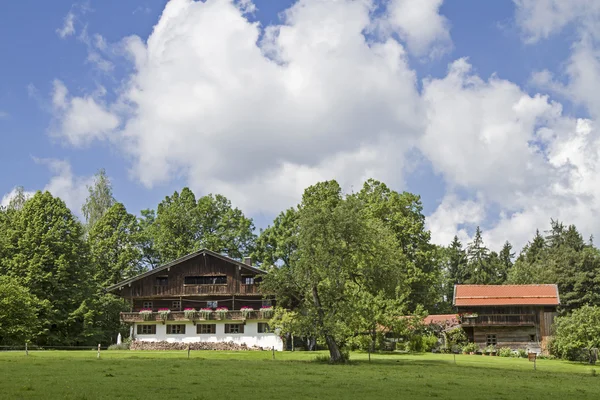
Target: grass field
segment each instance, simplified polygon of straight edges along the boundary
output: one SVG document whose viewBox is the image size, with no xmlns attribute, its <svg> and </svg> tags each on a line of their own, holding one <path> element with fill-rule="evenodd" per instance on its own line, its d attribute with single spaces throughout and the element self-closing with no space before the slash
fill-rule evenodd
<svg viewBox="0 0 600 400">
<path fill-rule="evenodd" d="M 600 373 L 595 377 L 594 367 L 560 361 L 538 360 L 536 372 L 532 363 L 525 359 L 457 355 L 455 365 L 453 355 L 432 354 L 412 355 L 391 354 L 373 355 L 369 364 L 366 354 L 353 353 L 351 365 L 331 365 L 314 362 L 316 355 L 326 353 L 294 352 L 277 353 L 274 361 L 270 352 L 224 352 L 202 351 L 192 352 L 189 360 L 185 352 L 103 351 L 99 360 L 93 351 L 35 351 L 26 357 L 23 352 L 0 352 L 0 399 L 7 399 L 186 399 L 410 399 L 431 398 L 468 400 L 479 399 L 600 399 Z"/>
</svg>

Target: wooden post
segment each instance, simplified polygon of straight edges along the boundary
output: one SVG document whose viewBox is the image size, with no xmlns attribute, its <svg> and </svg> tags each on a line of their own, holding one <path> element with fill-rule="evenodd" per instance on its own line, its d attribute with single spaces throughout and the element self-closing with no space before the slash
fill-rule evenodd
<svg viewBox="0 0 600 400">
<path fill-rule="evenodd" d="M 453 353 L 454 357 L 454 364 L 456 364 L 456 353 Z"/>
<path fill-rule="evenodd" d="M 97 359 L 100 359 L 100 350 L 101 346 L 102 345 L 98 344 L 97 351 Z"/>
<path fill-rule="evenodd" d="M 291 342 L 292 346 L 291 346 L 292 348 L 292 352 L 294 352 L 294 336 L 292 333 L 291 337 L 292 343 Z"/>
<path fill-rule="evenodd" d="M 275 360 L 275 354 L 274 345 L 272 348 L 272 359 Z"/>
<path fill-rule="evenodd" d="M 371 361 L 371 344 L 369 344 L 368 349 L 368 360 L 370 364 Z"/>
<path fill-rule="evenodd" d="M 537 357 L 535 357 L 534 360 L 534 370 L 536 370 L 536 361 Z"/>
<path fill-rule="evenodd" d="M 25 346 L 25 351 L 27 357 L 28 355 L 28 344 L 26 341 Z"/>
<path fill-rule="evenodd" d="M 188 343 L 187 350 L 187 357 L 189 360 L 190 356 L 190 346 Z"/>
</svg>

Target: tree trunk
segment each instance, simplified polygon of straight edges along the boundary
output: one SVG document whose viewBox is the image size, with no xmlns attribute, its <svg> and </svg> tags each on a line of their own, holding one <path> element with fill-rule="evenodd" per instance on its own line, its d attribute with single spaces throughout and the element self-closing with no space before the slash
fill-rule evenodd
<svg viewBox="0 0 600 400">
<path fill-rule="evenodd" d="M 333 336 L 325 329 L 324 324 L 324 315 L 321 305 L 318 293 L 317 287 L 313 285 L 312 291 L 314 304 L 318 311 L 318 315 L 319 323 L 324 332 L 325 339 L 330 353 L 330 363 L 342 363 L 346 361 L 340 349 Z"/>
</svg>

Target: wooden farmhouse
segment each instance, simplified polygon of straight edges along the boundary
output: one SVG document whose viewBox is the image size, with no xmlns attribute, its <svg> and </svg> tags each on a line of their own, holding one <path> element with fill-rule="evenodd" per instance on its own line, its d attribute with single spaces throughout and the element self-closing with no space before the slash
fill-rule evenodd
<svg viewBox="0 0 600 400">
<path fill-rule="evenodd" d="M 211 251 L 203 249 L 107 288 L 107 291 L 129 300 L 131 307 L 130 312 L 121 313 L 121 319 L 125 322 L 130 323 L 132 336 L 136 341 L 199 342 L 232 342 L 239 345 L 255 346 L 270 349 L 283 350 L 283 343 L 279 336 L 269 330 L 268 321 L 271 317 L 274 301 L 259 292 L 260 281 L 265 272 L 252 266 L 249 258 L 241 262 Z"/>
<path fill-rule="evenodd" d="M 491 345 L 498 347 L 509 347 L 513 349 L 527 349 L 533 352 L 546 352 L 551 333 L 551 328 L 554 318 L 557 314 L 556 310 L 560 302 L 557 285 L 551 284 L 543 285 L 455 285 L 453 302 L 457 310 L 460 322 L 467 335 L 469 342 L 474 342 L 482 348 Z"/>
</svg>

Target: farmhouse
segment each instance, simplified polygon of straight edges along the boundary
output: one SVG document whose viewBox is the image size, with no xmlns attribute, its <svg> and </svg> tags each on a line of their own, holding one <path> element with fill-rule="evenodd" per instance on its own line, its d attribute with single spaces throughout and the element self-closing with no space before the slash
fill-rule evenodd
<svg viewBox="0 0 600 400">
<path fill-rule="evenodd" d="M 258 292 L 259 286 L 265 272 L 252 266 L 249 257 L 241 262 L 211 251 L 203 249 L 107 288 L 107 290 L 130 301 L 131 307 L 130 312 L 121 313 L 121 320 L 131 324 L 131 335 L 136 341 L 197 342 L 232 342 L 243 345 L 282 350 L 283 344 L 279 336 L 270 331 L 268 324 L 273 308 L 274 300 Z"/>
<path fill-rule="evenodd" d="M 466 333 L 469 341 L 478 344 L 481 348 L 491 345 L 499 347 L 510 347 L 514 349 L 527 349 L 533 352 L 546 352 L 551 333 L 550 329 L 556 314 L 556 309 L 560 302 L 557 285 L 551 284 L 543 285 L 455 285 L 453 302 L 457 310 L 460 322 Z"/>
</svg>

